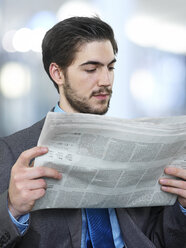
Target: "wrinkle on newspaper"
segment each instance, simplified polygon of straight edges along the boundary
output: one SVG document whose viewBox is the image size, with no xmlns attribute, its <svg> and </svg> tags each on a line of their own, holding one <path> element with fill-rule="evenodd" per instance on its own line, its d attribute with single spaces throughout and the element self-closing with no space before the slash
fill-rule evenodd
<svg viewBox="0 0 186 248">
<path fill-rule="evenodd" d="M 111 208 L 171 205 L 175 203 L 176 199 L 175 195 L 161 191 L 158 181 L 160 177 L 164 177 L 164 168 L 171 165 L 186 168 L 186 116 L 171 117 L 165 118 L 148 118 L 128 120 L 103 116 L 86 114 L 66 114 L 49 112 L 47 116 L 38 142 L 38 146 L 46 146 L 50 149 L 48 153 L 35 159 L 35 166 L 45 166 L 54 168 L 62 173 L 62 180 L 47 179 L 47 190 L 45 196 L 37 201 L 33 210 L 49 208 Z"/>
</svg>

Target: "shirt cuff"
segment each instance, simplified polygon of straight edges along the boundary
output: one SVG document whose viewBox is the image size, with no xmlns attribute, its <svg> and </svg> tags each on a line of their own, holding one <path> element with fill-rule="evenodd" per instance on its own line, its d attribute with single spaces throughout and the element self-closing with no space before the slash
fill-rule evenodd
<svg viewBox="0 0 186 248">
<path fill-rule="evenodd" d="M 8 212 L 12 221 L 16 226 L 20 232 L 21 234 L 22 236 L 27 229 L 29 224 L 30 213 L 29 215 L 29 213 L 21 216 L 16 220 L 8 209 Z"/>
<path fill-rule="evenodd" d="M 186 208 L 184 208 L 179 204 L 180 207 L 182 212 L 184 213 L 185 216 L 186 214 Z"/>
</svg>

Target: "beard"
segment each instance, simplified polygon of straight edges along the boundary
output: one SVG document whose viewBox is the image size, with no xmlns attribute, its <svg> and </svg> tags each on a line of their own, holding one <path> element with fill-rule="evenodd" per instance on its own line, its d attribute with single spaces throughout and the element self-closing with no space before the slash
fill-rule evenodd
<svg viewBox="0 0 186 248">
<path fill-rule="evenodd" d="M 99 87 L 101 88 L 97 91 L 93 91 L 90 96 L 91 97 L 82 97 L 78 95 L 76 91 L 72 88 L 67 78 L 66 77 L 65 83 L 63 86 L 64 94 L 68 102 L 73 109 L 78 112 L 81 113 L 97 114 L 101 115 L 105 114 L 108 110 L 109 109 L 110 99 L 112 94 L 112 90 L 107 88 L 108 87 Z M 89 100 L 96 95 L 98 95 L 102 93 L 110 95 L 109 100 L 106 99 L 102 100 L 99 101 L 99 107 L 91 106 L 94 105 L 90 103 Z"/>
</svg>

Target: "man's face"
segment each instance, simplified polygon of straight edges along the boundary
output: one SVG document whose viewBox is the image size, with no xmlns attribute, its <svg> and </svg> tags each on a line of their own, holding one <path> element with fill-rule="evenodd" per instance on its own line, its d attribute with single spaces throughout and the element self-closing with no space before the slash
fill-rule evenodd
<svg viewBox="0 0 186 248">
<path fill-rule="evenodd" d="M 96 114 L 103 114 L 107 112 L 112 92 L 112 88 L 114 77 L 114 68 L 115 58 L 112 46 L 110 41 L 94 41 L 89 43 L 82 45 L 77 53 L 73 62 L 67 69 L 65 75 L 65 81 L 61 87 L 60 92 L 60 105 L 63 110 L 67 112 L 76 112 Z"/>
</svg>

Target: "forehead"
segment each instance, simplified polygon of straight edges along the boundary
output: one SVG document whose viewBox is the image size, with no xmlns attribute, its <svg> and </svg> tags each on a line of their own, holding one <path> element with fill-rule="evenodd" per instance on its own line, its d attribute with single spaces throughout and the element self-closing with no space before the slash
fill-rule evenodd
<svg viewBox="0 0 186 248">
<path fill-rule="evenodd" d="M 82 44 L 79 49 L 75 56 L 75 58 L 73 62 L 73 64 L 81 64 L 87 61 L 96 61 L 106 64 L 110 63 L 115 57 L 112 45 L 110 41 L 108 40 L 104 40 L 106 41 L 94 41 Z"/>
</svg>

